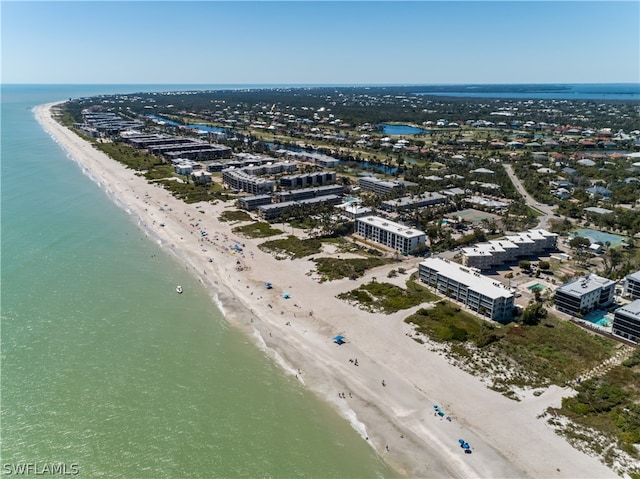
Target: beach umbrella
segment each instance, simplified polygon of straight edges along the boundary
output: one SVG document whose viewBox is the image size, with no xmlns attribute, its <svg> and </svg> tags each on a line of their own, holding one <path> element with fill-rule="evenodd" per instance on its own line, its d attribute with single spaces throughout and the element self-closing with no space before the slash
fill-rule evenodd
<svg viewBox="0 0 640 479">
<path fill-rule="evenodd" d="M 465 442 L 461 447 L 464 449 L 470 449 L 470 448 L 469 444 Z"/>
<path fill-rule="evenodd" d="M 458 441 L 461 445 L 465 443 L 464 439 L 459 439 Z"/>
<path fill-rule="evenodd" d="M 438 409 L 438 405 L 434 404 L 433 407 L 434 409 Z"/>
<path fill-rule="evenodd" d="M 288 299 L 290 298 L 290 296 L 288 292 L 283 293 L 283 298 Z"/>
</svg>

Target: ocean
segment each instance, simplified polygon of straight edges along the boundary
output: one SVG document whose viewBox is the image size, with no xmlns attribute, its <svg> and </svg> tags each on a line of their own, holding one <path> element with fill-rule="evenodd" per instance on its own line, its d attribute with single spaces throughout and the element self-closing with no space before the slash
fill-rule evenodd
<svg viewBox="0 0 640 479">
<path fill-rule="evenodd" d="M 612 84 L 536 84 L 488 85 L 431 85 L 416 89 L 416 94 L 444 97 L 473 98 L 528 100 L 570 100 L 579 101 L 583 100 L 622 101 L 640 101 L 640 83 L 614 83 Z"/>
<path fill-rule="evenodd" d="M 1 111 L 1 312 L 0 335 L 1 427 L 0 466 L 4 475 L 21 468 L 40 472 L 54 464 L 82 477 L 135 478 L 380 478 L 397 476 L 338 413 L 289 376 L 247 338 L 226 323 L 208 291 L 141 229 L 134 218 L 119 206 L 39 127 L 31 108 L 42 103 L 99 94 L 195 89 L 194 85 L 3 85 Z M 175 293 L 176 283 L 185 287 L 182 296 Z"/>
</svg>

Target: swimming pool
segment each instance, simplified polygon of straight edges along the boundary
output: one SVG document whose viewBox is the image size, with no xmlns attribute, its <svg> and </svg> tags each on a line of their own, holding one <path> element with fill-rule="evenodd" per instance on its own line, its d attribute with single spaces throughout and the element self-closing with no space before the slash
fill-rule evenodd
<svg viewBox="0 0 640 479">
<path fill-rule="evenodd" d="M 533 292 L 538 291 L 542 291 L 547 288 L 545 285 L 538 283 L 536 283 L 526 288 Z"/>
<path fill-rule="evenodd" d="M 596 310 L 587 314 L 584 319 L 592 323 L 602 327 L 606 327 L 610 325 L 612 321 L 611 315 L 605 311 Z"/>
</svg>

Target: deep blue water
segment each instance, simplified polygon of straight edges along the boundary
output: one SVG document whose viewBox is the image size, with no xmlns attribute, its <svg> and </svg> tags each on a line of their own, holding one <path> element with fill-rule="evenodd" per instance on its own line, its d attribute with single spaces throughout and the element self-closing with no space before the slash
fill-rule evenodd
<svg viewBox="0 0 640 479">
<path fill-rule="evenodd" d="M 477 98 L 533 99 L 546 100 L 630 100 L 640 101 L 640 82 L 631 84 L 561 84 L 503 85 L 454 85 L 428 86 L 415 92 L 420 95 Z"/>
</svg>

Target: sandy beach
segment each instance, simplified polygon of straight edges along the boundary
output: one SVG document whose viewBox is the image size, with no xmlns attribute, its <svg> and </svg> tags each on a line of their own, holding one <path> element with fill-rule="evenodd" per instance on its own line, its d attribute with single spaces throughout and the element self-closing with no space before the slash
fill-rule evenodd
<svg viewBox="0 0 640 479">
<path fill-rule="evenodd" d="M 418 259 L 412 258 L 368 272 L 363 278 L 319 283 L 316 276 L 309 273 L 314 264 L 308 258 L 279 261 L 256 246 L 266 240 L 241 238 L 231 231 L 235 225 L 217 220 L 223 211 L 236 208 L 232 202 L 186 204 L 94 148 L 91 144 L 56 122 L 51 115 L 52 103 L 35 108 L 36 119 L 80 167 L 152 237 L 160 242 L 165 250 L 178 258 L 200 280 L 222 310 L 228 322 L 241 330 L 290 374 L 335 407 L 390 465 L 407 477 L 506 478 L 613 478 L 618 476 L 595 458 L 575 450 L 538 416 L 550 406 L 559 406 L 561 399 L 573 391 L 553 386 L 539 396 L 527 395 L 518 403 L 490 389 L 479 379 L 451 365 L 443 356 L 408 337 L 413 329 L 402 321 L 418 307 L 389 315 L 367 313 L 336 298 L 338 293 L 351 290 L 375 277 L 403 285 L 409 275 L 417 270 Z M 387 280 L 387 272 L 400 266 L 408 273 Z M 464 438 L 471 446 L 474 454 L 464 454 L 457 439 Z M 434 415 L 433 404 L 439 405 L 452 421 Z M 338 347 L 331 339 L 340 333 L 348 342 Z M 273 289 L 265 289 L 265 281 L 273 283 Z M 318 257 L 336 253 L 327 249 Z M 290 300 L 281 296 L 285 291 L 291 294 Z M 242 251 L 234 250 L 236 244 L 242 245 Z"/>
</svg>

